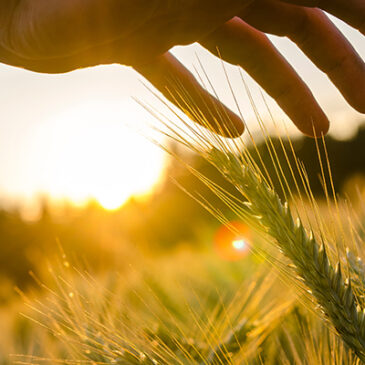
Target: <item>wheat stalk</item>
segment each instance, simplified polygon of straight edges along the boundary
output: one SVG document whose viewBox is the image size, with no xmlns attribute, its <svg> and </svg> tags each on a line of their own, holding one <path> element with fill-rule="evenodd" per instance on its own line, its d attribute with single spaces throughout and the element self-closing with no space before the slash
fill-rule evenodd
<svg viewBox="0 0 365 365">
<path fill-rule="evenodd" d="M 169 119 L 162 116 L 147 106 L 142 105 L 158 119 L 167 130 L 164 134 L 201 155 L 218 168 L 228 181 L 232 183 L 247 200 L 243 205 L 238 202 L 198 172 L 185 164 L 191 171 L 207 185 L 237 213 L 246 218 L 249 222 L 262 229 L 275 240 L 277 248 L 294 263 L 294 269 L 299 277 L 309 289 L 310 294 L 316 299 L 326 317 L 330 320 L 343 340 L 357 355 L 361 360 L 365 362 L 365 311 L 359 304 L 355 296 L 351 280 L 345 279 L 339 260 L 335 266 L 330 261 L 325 244 L 320 244 L 312 231 L 307 232 L 300 218 L 295 222 L 291 211 L 287 203 L 283 204 L 278 194 L 268 183 L 253 157 L 245 149 L 245 145 L 239 146 L 234 142 L 230 143 L 218 137 L 209 130 L 211 123 L 205 120 L 200 121 L 201 126 L 206 126 L 208 130 L 197 127 L 193 130 L 189 123 L 181 119 L 187 130 L 182 129 Z M 267 145 L 279 176 L 282 171 L 274 148 L 269 137 Z M 209 206 L 209 202 L 203 201 L 202 205 L 219 217 L 219 212 L 215 212 L 214 207 Z M 304 177 L 303 186 L 310 191 L 309 183 Z M 259 115 L 257 114 L 264 136 L 266 132 Z M 157 142 L 159 146 L 176 157 L 174 153 Z M 358 268 L 351 269 L 351 262 L 347 262 L 352 272 L 358 273 Z M 286 178 L 282 176 L 281 183 L 287 184 Z M 240 156 L 231 153 L 236 150 Z M 265 164 L 260 160 L 261 164 L 265 170 Z M 187 92 L 182 89 L 182 93 Z"/>
<path fill-rule="evenodd" d="M 247 339 L 249 333 L 254 327 L 254 325 L 249 323 L 247 319 L 243 319 L 234 329 L 230 331 L 225 340 L 214 349 L 210 353 L 207 358 L 208 365 L 213 365 L 220 364 L 224 359 L 231 358 L 237 353 L 241 350 L 241 346 Z"/>
<path fill-rule="evenodd" d="M 249 200 L 245 204 L 245 210 L 267 234 L 274 238 L 278 248 L 293 262 L 295 271 L 302 279 L 320 305 L 323 311 L 344 341 L 358 356 L 361 360 L 365 362 L 365 315 L 363 310 L 357 303 L 350 280 L 345 280 L 340 262 L 334 268 L 329 259 L 325 245 L 320 245 L 312 232 L 308 234 L 299 217 L 295 224 L 289 205 L 282 203 L 278 195 L 254 168 L 244 164 L 240 159 L 233 154 L 226 151 L 222 152 L 214 148 L 207 154 L 207 159 L 220 168 L 223 175 Z"/>
</svg>

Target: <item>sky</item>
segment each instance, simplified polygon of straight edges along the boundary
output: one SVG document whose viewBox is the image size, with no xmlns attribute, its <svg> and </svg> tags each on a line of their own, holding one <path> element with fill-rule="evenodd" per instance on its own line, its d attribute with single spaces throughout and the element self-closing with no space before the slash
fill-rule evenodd
<svg viewBox="0 0 365 365">
<path fill-rule="evenodd" d="M 32 207 L 40 196 L 47 195 L 55 199 L 69 199 L 81 205 L 91 198 L 97 199 L 107 210 L 117 208 L 132 195 L 147 193 L 159 179 L 166 161 L 164 154 L 148 140 L 150 130 L 143 126 L 154 121 L 153 117 L 136 103 L 133 98 L 159 106 L 154 98 L 146 88 L 143 79 L 132 69 L 121 65 L 101 66 L 60 75 L 49 75 L 39 74 L 0 64 L 0 205 L 21 204 L 25 207 Z M 272 37 L 273 41 L 306 81 L 331 120 L 331 133 L 338 138 L 348 138 L 356 130 L 357 122 L 365 118 L 348 106 L 339 93 L 323 74 L 312 65 L 295 46 L 286 39 Z M 221 99 L 235 111 L 234 103 L 225 78 L 221 62 L 197 45 L 174 48 L 173 52 L 193 73 L 198 65 L 198 58 L 211 78 Z M 226 66 L 237 97 L 251 128 L 255 130 L 255 122 L 236 67 Z M 365 37 L 336 19 L 335 21 L 364 59 L 365 57 Z M 274 102 L 269 98 L 270 107 L 278 119 L 285 121 L 292 132 L 296 133 Z M 254 95 L 255 100 L 260 100 L 259 87 L 246 75 L 248 84 Z"/>
</svg>

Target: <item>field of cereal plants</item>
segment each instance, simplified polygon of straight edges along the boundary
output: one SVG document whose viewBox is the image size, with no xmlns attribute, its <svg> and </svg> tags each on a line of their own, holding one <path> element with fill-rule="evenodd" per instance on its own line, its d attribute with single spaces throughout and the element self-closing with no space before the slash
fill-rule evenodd
<svg viewBox="0 0 365 365">
<path fill-rule="evenodd" d="M 90 272 L 87 264 L 68 257 L 61 244 L 57 260 L 49 264 L 46 283 L 33 274 L 34 292 L 18 290 L 19 299 L 4 323 L 1 364 L 239 364 L 361 364 L 365 359 L 365 267 L 362 260 L 364 233 L 364 213 L 359 189 L 359 200 L 353 205 L 347 200 L 339 198 L 332 183 L 331 168 L 324 138 L 315 142 L 321 169 L 324 199 L 315 199 L 311 189 L 311 177 L 307 175 L 305 166 L 296 156 L 292 144 L 276 143 L 263 131 L 268 158 L 264 161 L 258 148 L 248 149 L 241 140 L 225 140 L 205 129 L 180 129 L 164 120 L 159 124 L 174 141 L 187 147 L 217 169 L 223 177 L 233 188 L 234 193 L 198 171 L 167 146 L 160 146 L 178 159 L 186 169 L 206 186 L 228 209 L 223 212 L 202 195 L 188 189 L 186 193 L 196 200 L 222 224 L 214 239 L 215 250 L 181 246 L 172 252 L 158 255 L 129 246 L 126 262 L 118 267 L 96 275 Z M 275 172 L 278 183 L 274 183 L 268 169 Z"/>
</svg>

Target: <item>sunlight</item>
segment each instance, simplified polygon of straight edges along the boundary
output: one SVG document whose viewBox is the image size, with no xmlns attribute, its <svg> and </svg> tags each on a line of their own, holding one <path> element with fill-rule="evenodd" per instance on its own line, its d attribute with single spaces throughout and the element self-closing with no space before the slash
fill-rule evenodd
<svg viewBox="0 0 365 365">
<path fill-rule="evenodd" d="M 82 205 L 91 199 L 97 200 L 105 209 L 113 210 L 119 208 L 130 196 L 147 194 L 158 180 L 164 164 L 163 153 L 155 146 L 135 131 L 140 124 L 147 121 L 152 117 L 132 101 L 123 100 L 117 103 L 99 101 L 85 103 L 58 115 L 41 126 L 38 135 L 43 141 L 47 140 L 47 147 L 43 158 L 47 160 L 46 167 L 42 173 L 43 189 L 53 199 L 68 199 L 77 205 Z"/>
</svg>

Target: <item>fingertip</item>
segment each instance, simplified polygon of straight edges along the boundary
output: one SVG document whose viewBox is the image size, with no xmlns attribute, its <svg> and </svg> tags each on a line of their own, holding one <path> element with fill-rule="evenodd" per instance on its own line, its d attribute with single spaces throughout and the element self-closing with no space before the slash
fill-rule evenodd
<svg viewBox="0 0 365 365">
<path fill-rule="evenodd" d="M 339 90 L 350 106 L 359 112 L 365 114 L 365 64 L 361 57 L 356 53 L 350 45 L 347 52 L 347 56 L 340 62 L 338 67 L 333 67 L 328 73 L 327 71 L 329 77 Z"/>
<path fill-rule="evenodd" d="M 145 66 L 136 68 L 144 76 L 174 104 L 187 115 L 194 122 L 202 126 L 223 137 L 234 138 L 240 137 L 244 131 L 244 124 L 241 118 L 227 107 L 217 98 L 209 93 L 195 78 L 173 55 L 168 52 L 153 62 Z"/>
<path fill-rule="evenodd" d="M 228 109 L 227 118 L 228 120 L 224 124 L 226 131 L 225 135 L 223 136 L 230 138 L 237 138 L 241 136 L 244 132 L 245 128 L 244 124 L 242 120 L 238 115 L 233 112 L 229 110 Z"/>
<path fill-rule="evenodd" d="M 355 91 L 351 96 L 352 97 L 346 97 L 348 95 L 344 95 L 348 103 L 356 110 L 361 113 L 365 115 L 365 83 L 363 83 L 364 85 L 363 87 L 356 90 Z"/>
<path fill-rule="evenodd" d="M 301 132 L 310 137 L 315 138 L 320 138 L 324 136 L 328 133 L 330 125 L 330 121 L 324 112 L 321 110 L 316 113 L 304 115 L 295 123 L 298 127 Z"/>
<path fill-rule="evenodd" d="M 239 116 L 229 109 L 223 105 L 219 104 L 221 110 L 214 108 L 207 110 L 201 110 L 199 111 L 205 115 L 201 118 L 196 119 L 195 117 L 190 116 L 193 121 L 203 126 L 214 133 L 226 138 L 237 138 L 241 136 L 244 132 L 245 128 L 244 124 L 242 120 Z M 214 103 L 217 103 L 216 99 Z"/>
<path fill-rule="evenodd" d="M 318 103 L 311 92 L 305 84 L 301 81 L 296 84 L 296 88 L 292 87 L 293 92 L 287 92 L 277 99 L 278 104 L 287 115 L 302 133 L 310 137 L 317 138 L 327 134 L 330 126 L 330 122 L 327 116 Z"/>
<path fill-rule="evenodd" d="M 233 134 L 232 132 L 232 138 L 237 138 L 242 136 L 245 130 L 245 126 L 241 119 L 239 117 L 239 122 L 235 123 L 235 129 Z"/>
</svg>

